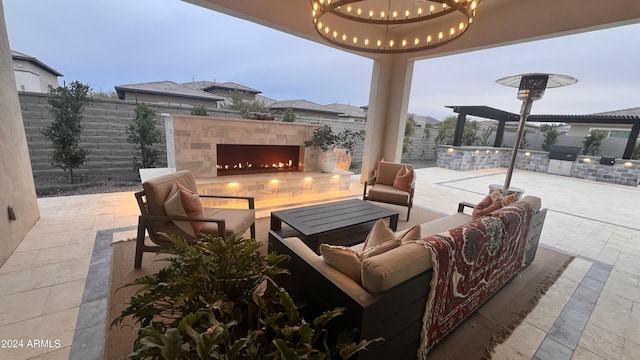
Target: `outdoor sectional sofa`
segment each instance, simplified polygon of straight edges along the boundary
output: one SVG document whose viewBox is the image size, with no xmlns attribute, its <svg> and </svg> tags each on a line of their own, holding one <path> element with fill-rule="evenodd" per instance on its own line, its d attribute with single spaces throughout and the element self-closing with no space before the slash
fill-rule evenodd
<svg viewBox="0 0 640 360">
<path fill-rule="evenodd" d="M 534 258 L 546 212 L 538 197 L 527 196 L 518 201 L 473 221 L 470 215 L 464 213 L 465 204 L 461 203 L 457 213 L 420 225 L 422 240 L 400 246 L 381 254 L 363 260 L 361 269 L 362 285 L 324 262 L 322 256 L 317 254 L 296 237 L 283 238 L 271 230 L 269 236 L 269 250 L 291 256 L 287 266 L 293 275 L 284 279 L 284 285 L 296 300 L 304 302 L 303 313 L 310 318 L 335 307 L 345 307 L 345 315 L 332 321 L 334 333 L 341 329 L 357 329 L 362 339 L 384 338 L 384 341 L 371 344 L 368 350 L 359 353 L 358 359 L 409 359 L 424 358 L 429 349 L 487 300 Z M 454 308 L 446 302 L 446 296 L 434 295 L 454 286 L 450 280 L 434 274 L 442 273 L 444 265 L 434 266 L 433 259 L 441 264 L 451 260 L 437 249 L 427 247 L 426 242 L 464 250 L 456 252 L 463 257 L 477 257 L 477 263 L 467 269 L 469 278 L 482 275 L 486 277 L 474 283 L 468 295 L 469 301 L 462 304 L 464 308 Z M 495 259 L 475 247 L 477 238 L 489 239 L 482 247 L 498 252 L 497 247 L 509 248 L 511 263 L 497 266 L 511 267 L 510 271 L 495 267 L 502 261 L 496 253 Z M 447 314 L 437 314 L 437 308 L 441 308 Z M 437 324 L 447 323 L 444 329 Z M 440 289 L 434 293 L 433 286 Z"/>
</svg>

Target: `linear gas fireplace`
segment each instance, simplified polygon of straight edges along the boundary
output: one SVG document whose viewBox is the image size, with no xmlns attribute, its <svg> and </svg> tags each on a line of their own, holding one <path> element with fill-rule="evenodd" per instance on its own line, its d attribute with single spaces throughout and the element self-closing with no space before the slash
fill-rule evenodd
<svg viewBox="0 0 640 360">
<path fill-rule="evenodd" d="M 304 147 L 299 146 L 281 145 L 249 145 L 227 144 L 217 144 L 217 162 L 216 167 L 218 176 L 245 174 L 252 174 L 278 172 L 287 172 L 302 171 L 301 165 L 304 154 Z"/>
</svg>

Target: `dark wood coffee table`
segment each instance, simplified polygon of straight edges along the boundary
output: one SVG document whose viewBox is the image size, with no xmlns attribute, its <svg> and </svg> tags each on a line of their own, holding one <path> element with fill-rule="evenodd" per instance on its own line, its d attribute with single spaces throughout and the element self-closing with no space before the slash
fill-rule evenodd
<svg viewBox="0 0 640 360">
<path fill-rule="evenodd" d="M 399 216 L 398 212 L 357 199 L 346 200 L 271 212 L 271 229 L 283 237 L 294 236 L 300 237 L 304 243 L 318 254 L 320 243 L 350 246 L 364 241 L 372 226 L 376 220 L 389 217 L 390 221 L 390 229 L 396 230 Z M 289 229 L 282 227 L 282 223 L 288 225 Z"/>
</svg>

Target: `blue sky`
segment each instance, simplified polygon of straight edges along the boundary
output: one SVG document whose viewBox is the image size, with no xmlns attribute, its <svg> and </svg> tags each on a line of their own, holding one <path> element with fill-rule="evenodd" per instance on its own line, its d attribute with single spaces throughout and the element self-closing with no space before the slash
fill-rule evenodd
<svg viewBox="0 0 640 360">
<path fill-rule="evenodd" d="M 368 103 L 372 64 L 370 60 L 177 0 L 120 0 L 100 1 L 54 0 L 3 0 L 11 49 L 32 55 L 65 75 L 61 80 L 86 82 L 96 91 L 111 91 L 115 85 L 166 80 L 185 83 L 192 80 L 231 81 L 258 89 L 266 96 L 279 100 L 305 99 L 322 104 L 337 102 L 360 106 Z M 532 114 L 584 114 L 615 110 L 640 106 L 640 46 L 635 45 L 640 37 L 640 24 L 615 28 L 434 59 L 420 61 L 415 64 L 409 112 L 441 119 L 453 113 L 445 105 L 487 105 L 514 112 L 519 112 L 520 103 L 516 98 L 516 90 L 495 84 L 496 79 L 521 73 L 546 72 L 570 75 L 579 79 L 578 83 L 569 87 L 547 90 L 544 98 L 534 104 Z"/>
</svg>

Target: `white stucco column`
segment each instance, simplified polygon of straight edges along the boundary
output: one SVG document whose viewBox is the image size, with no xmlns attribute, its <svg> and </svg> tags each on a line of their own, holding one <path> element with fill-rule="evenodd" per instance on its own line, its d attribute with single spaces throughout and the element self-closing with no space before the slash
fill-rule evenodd
<svg viewBox="0 0 640 360">
<path fill-rule="evenodd" d="M 377 60 L 374 60 L 367 117 L 367 124 L 362 167 L 361 182 L 367 180 L 376 162 L 383 158 L 387 161 L 401 161 L 402 145 L 406 120 L 414 65 L 414 61 L 405 56 L 397 55 L 389 55 Z"/>
</svg>

